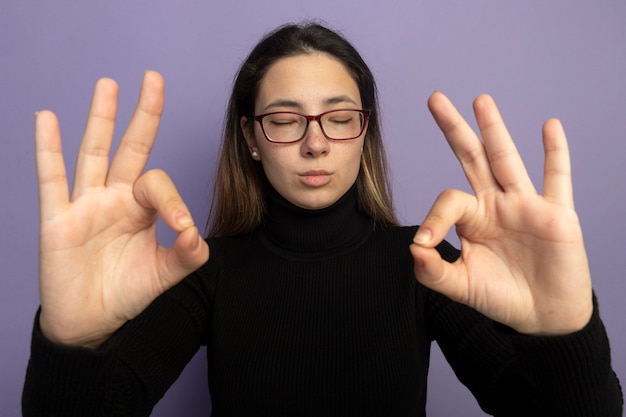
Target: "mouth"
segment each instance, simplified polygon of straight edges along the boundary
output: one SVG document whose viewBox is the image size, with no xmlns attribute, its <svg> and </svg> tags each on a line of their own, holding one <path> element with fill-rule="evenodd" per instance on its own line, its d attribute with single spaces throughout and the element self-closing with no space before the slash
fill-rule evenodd
<svg viewBox="0 0 626 417">
<path fill-rule="evenodd" d="M 300 180 L 306 185 L 310 187 L 320 187 L 325 185 L 329 183 L 331 179 L 332 174 L 330 172 L 323 170 L 310 170 L 303 173 L 299 174 Z"/>
</svg>

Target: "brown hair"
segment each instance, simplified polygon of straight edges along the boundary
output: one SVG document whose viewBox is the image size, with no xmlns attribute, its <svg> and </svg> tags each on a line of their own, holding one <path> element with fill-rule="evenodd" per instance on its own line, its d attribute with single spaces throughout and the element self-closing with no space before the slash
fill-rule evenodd
<svg viewBox="0 0 626 417">
<path fill-rule="evenodd" d="M 207 224 L 208 236 L 231 236 L 249 233 L 260 224 L 265 212 L 264 188 L 267 181 L 261 165 L 251 158 L 240 123 L 241 117 L 254 115 L 254 105 L 261 80 L 272 64 L 281 58 L 319 51 L 330 55 L 342 62 L 352 75 L 360 91 L 363 108 L 371 110 L 362 153 L 360 170 L 357 179 L 358 208 L 371 217 L 374 223 L 380 225 L 393 225 L 397 224 L 392 202 L 386 156 L 382 142 L 376 86 L 373 75 L 355 48 L 341 35 L 317 23 L 305 23 L 300 25 L 292 24 L 282 26 L 265 36 L 251 52 L 240 68 L 235 79 L 231 96 L 228 105 L 209 218 Z"/>
</svg>

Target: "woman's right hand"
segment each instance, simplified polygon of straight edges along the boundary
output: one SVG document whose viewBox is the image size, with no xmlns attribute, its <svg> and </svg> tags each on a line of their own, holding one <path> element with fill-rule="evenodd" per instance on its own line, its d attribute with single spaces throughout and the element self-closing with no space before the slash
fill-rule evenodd
<svg viewBox="0 0 626 417">
<path fill-rule="evenodd" d="M 158 169 L 143 173 L 157 132 L 164 103 L 164 83 L 159 73 L 146 72 L 136 110 L 109 167 L 109 157 L 117 108 L 117 84 L 111 79 L 101 79 L 96 84 L 84 135 L 77 158 L 73 188 L 70 195 L 62 151 L 59 126 L 56 116 L 48 111 L 37 112 L 35 133 L 37 173 L 40 203 L 40 245 L 39 264 L 41 309 L 40 326 L 45 337 L 58 344 L 97 348 L 127 321 L 139 314 L 157 297 L 208 260 L 209 248 L 199 233 L 186 206 L 168 175 Z M 157 216 L 178 234 L 172 249 L 159 245 L 156 236 Z"/>
</svg>

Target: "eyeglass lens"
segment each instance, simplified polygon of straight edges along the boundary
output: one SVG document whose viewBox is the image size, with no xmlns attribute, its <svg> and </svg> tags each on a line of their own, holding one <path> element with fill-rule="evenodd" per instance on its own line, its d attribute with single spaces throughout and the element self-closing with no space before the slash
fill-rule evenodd
<svg viewBox="0 0 626 417">
<path fill-rule="evenodd" d="M 306 117 L 295 113 L 285 112 L 278 112 L 264 117 L 262 122 L 265 133 L 270 140 L 277 142 L 290 142 L 299 140 L 304 136 L 309 123 Z M 364 119 L 363 115 L 360 111 L 352 110 L 338 110 L 323 114 L 319 120 L 322 131 L 327 138 L 336 140 L 351 139 L 359 136 L 362 130 Z"/>
</svg>

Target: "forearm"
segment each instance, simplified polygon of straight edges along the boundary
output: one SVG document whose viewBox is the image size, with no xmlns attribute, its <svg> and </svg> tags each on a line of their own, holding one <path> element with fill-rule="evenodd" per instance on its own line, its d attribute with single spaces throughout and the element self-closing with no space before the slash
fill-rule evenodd
<svg viewBox="0 0 626 417">
<path fill-rule="evenodd" d="M 61 415 L 70 417 L 92 415 L 114 415 L 113 410 L 126 401 L 119 397 L 129 395 L 128 391 L 118 390 L 118 388 L 136 385 L 138 381 L 132 381 L 133 376 L 115 356 L 111 349 L 92 350 L 87 348 L 65 347 L 55 344 L 44 337 L 39 327 L 39 313 L 36 319 L 32 337 L 31 354 L 26 375 L 22 399 L 22 410 L 25 417 L 38 416 Z"/>
<path fill-rule="evenodd" d="M 49 415 L 78 416 L 147 416 L 203 342 L 204 318 L 202 305 L 194 291 L 189 291 L 184 284 L 168 292 L 156 300 L 140 315 L 125 325 L 97 350 L 59 346 L 44 338 L 36 322 L 33 334 L 31 353 L 23 393 L 23 412 L 25 417 Z"/>
<path fill-rule="evenodd" d="M 436 339 L 460 380 L 471 390 L 485 411 L 496 416 L 561 416 L 584 417 L 590 416 L 621 417 L 623 404 L 621 389 L 618 381 L 611 367 L 609 342 L 596 305 L 591 321 L 580 331 L 566 336 L 544 337 L 522 335 L 504 326 L 495 323 L 465 306 L 453 302 L 439 294 L 433 293 L 429 315 Z"/>
<path fill-rule="evenodd" d="M 619 382 L 612 368 L 609 341 L 596 305 L 591 319 L 587 326 L 580 331 L 566 336 L 552 337 L 528 337 L 521 335 L 512 335 L 512 341 L 523 375 L 529 382 L 532 389 L 532 396 L 540 406 L 544 415 L 553 415 L 583 417 L 591 416 L 622 417 L 623 396 Z"/>
</svg>

